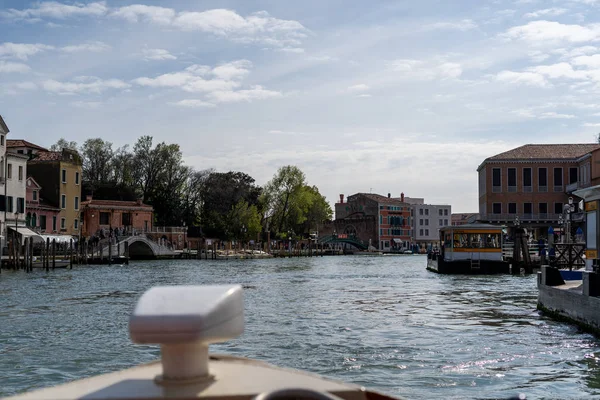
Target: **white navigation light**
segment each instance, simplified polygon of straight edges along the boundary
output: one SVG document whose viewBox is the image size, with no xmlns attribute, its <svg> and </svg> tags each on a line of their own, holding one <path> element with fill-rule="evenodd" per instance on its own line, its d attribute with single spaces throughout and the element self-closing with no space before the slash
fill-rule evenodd
<svg viewBox="0 0 600 400">
<path fill-rule="evenodd" d="M 129 328 L 132 341 L 141 344 L 160 344 L 163 370 L 162 381 L 167 382 L 179 382 L 194 381 L 209 378 L 208 363 L 208 344 L 225 341 L 240 336 L 244 329 L 242 286 L 238 285 L 224 285 L 222 286 L 186 286 L 154 287 L 143 294 L 130 318 Z"/>
</svg>

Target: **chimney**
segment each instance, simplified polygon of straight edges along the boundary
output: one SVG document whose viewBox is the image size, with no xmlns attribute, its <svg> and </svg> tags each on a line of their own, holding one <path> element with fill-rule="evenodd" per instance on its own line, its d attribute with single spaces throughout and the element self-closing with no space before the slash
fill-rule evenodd
<svg viewBox="0 0 600 400">
<path fill-rule="evenodd" d="M 401 202 L 404 202 L 404 194 L 402 191 L 401 196 Z"/>
<path fill-rule="evenodd" d="M 391 198 L 391 193 L 388 193 L 387 197 L 390 198 Z"/>
<path fill-rule="evenodd" d="M 136 201 L 136 205 L 141 206 L 142 204 L 142 199 L 140 198 L 139 197 Z"/>
<path fill-rule="evenodd" d="M 86 196 L 86 201 L 92 201 L 93 195 L 89 194 L 87 195 Z"/>
<path fill-rule="evenodd" d="M 343 204 L 344 202 L 344 194 L 340 194 L 339 196 L 340 200 L 340 203 Z"/>
</svg>

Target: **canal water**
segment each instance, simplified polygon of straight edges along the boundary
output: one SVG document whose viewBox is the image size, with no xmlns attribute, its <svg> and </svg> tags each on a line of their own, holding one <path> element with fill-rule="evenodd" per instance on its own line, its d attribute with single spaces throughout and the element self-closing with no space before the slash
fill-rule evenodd
<svg viewBox="0 0 600 400">
<path fill-rule="evenodd" d="M 142 292 L 155 285 L 210 284 L 241 283 L 244 287 L 246 310 L 246 331 L 242 337 L 225 344 L 214 345 L 211 350 L 264 360 L 283 367 L 299 368 L 373 388 L 389 394 L 418 399 L 443 398 L 506 398 L 523 392 L 529 398 L 600 398 L 600 341 L 572 326 L 547 319 L 537 312 L 535 276 L 444 276 L 426 272 L 424 256 L 348 256 L 293 259 L 211 261 L 186 260 L 138 262 L 125 266 L 92 266 L 46 272 L 38 269 L 32 273 L 5 271 L 0 275 L 0 397 L 132 366 L 155 359 L 159 353 L 157 347 L 132 345 L 128 336 L 128 316 Z"/>
</svg>

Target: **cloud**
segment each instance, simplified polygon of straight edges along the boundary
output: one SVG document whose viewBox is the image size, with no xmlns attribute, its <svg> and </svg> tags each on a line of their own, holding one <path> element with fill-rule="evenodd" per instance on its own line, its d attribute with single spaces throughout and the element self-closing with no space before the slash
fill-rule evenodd
<svg viewBox="0 0 600 400">
<path fill-rule="evenodd" d="M 260 100 L 281 97 L 282 93 L 275 91 L 265 89 L 261 86 L 257 85 L 248 90 L 228 91 L 216 91 L 209 94 L 209 98 L 218 103 L 246 102 L 250 102 L 254 100 Z"/>
<path fill-rule="evenodd" d="M 350 92 L 359 92 L 369 90 L 370 88 L 368 85 L 364 84 L 358 84 L 356 85 L 350 86 L 346 89 Z"/>
<path fill-rule="evenodd" d="M 524 16 L 524 18 L 538 18 L 548 16 L 558 16 L 566 13 L 568 10 L 564 8 L 560 8 L 552 7 L 554 8 L 550 8 L 538 10 L 533 12 L 527 13 Z"/>
<path fill-rule="evenodd" d="M 571 114 L 565 114 L 553 112 L 546 112 L 541 114 L 536 118 L 543 119 L 572 119 L 576 118 L 576 116 Z"/>
<path fill-rule="evenodd" d="M 521 84 L 529 86 L 544 87 L 550 86 L 549 82 L 545 78 L 544 76 L 538 73 L 532 72 L 517 72 L 504 70 L 496 75 L 496 79 L 499 81 L 508 83 L 513 84 Z"/>
<path fill-rule="evenodd" d="M 22 10 L 10 9 L 4 11 L 0 11 L 0 15 L 8 19 L 15 19 L 35 21 L 44 18 L 65 19 L 69 17 L 92 16 L 101 16 L 107 14 L 106 2 L 94 2 L 86 4 L 76 3 L 72 5 L 68 5 L 53 1 L 35 3 L 34 7 Z"/>
<path fill-rule="evenodd" d="M 5 57 L 14 58 L 22 60 L 27 60 L 29 56 L 37 54 L 44 51 L 53 49 L 55 47 L 47 45 L 38 43 L 34 44 L 16 43 L 7 42 L 0 44 L 0 57 Z"/>
<path fill-rule="evenodd" d="M 232 10 L 224 9 L 213 9 L 200 12 L 193 12 L 187 11 L 177 12 L 173 9 L 164 7 L 140 5 L 131 5 L 116 9 L 110 14 L 114 17 L 124 19 L 132 23 L 143 22 L 156 24 L 163 27 L 185 31 L 195 31 L 209 33 L 243 43 L 258 43 L 272 47 L 277 47 L 285 49 L 295 49 L 287 51 L 299 52 L 297 47 L 309 32 L 300 22 L 292 20 L 286 20 L 275 18 L 265 11 L 257 12 L 244 17 Z"/>
<path fill-rule="evenodd" d="M 8 62 L 0 60 L 0 73 L 22 73 L 29 72 L 31 69 L 28 65 L 21 63 Z"/>
<path fill-rule="evenodd" d="M 118 79 L 112 79 L 104 80 L 97 77 L 90 76 L 92 77 L 82 76 L 84 77 L 79 77 L 70 82 L 62 82 L 52 79 L 43 81 L 40 86 L 45 90 L 49 92 L 61 94 L 69 94 L 92 93 L 99 94 L 110 89 L 128 89 L 131 85 Z"/>
<path fill-rule="evenodd" d="M 564 78 L 573 79 L 584 79 L 589 76 L 587 71 L 579 70 L 574 70 L 572 66 L 565 62 L 555 64 L 542 66 L 531 67 L 528 70 L 535 73 L 544 75 L 552 79 Z"/>
<path fill-rule="evenodd" d="M 582 126 L 587 127 L 600 127 L 600 123 L 586 123 L 582 124 Z"/>
<path fill-rule="evenodd" d="M 364 98 L 372 97 L 372 95 L 370 94 L 360 94 L 355 97 Z"/>
<path fill-rule="evenodd" d="M 389 63 L 390 68 L 408 78 L 414 78 L 426 80 L 441 79 L 449 79 L 461 77 L 462 72 L 462 67 L 460 64 L 452 62 L 443 62 L 439 63 L 422 61 L 411 59 L 399 59 Z"/>
<path fill-rule="evenodd" d="M 196 99 L 187 99 L 176 102 L 169 103 L 172 105 L 181 107 L 192 108 L 208 108 L 215 107 L 215 104 L 208 102 Z"/>
<path fill-rule="evenodd" d="M 595 54 L 591 56 L 581 56 L 575 57 L 572 61 L 573 64 L 579 66 L 583 66 L 595 68 L 600 68 L 600 54 Z"/>
<path fill-rule="evenodd" d="M 92 110 L 100 108 L 102 104 L 102 102 L 92 101 L 77 101 L 69 103 L 73 106 L 79 108 Z"/>
<path fill-rule="evenodd" d="M 147 49 L 142 49 L 142 54 L 144 59 L 147 60 L 159 60 L 157 61 L 166 60 L 173 60 L 177 59 L 177 57 L 171 54 L 167 50 L 163 49 L 149 49 L 145 48 Z"/>
<path fill-rule="evenodd" d="M 75 45 L 63 46 L 60 50 L 67 53 L 72 53 L 85 51 L 94 52 L 101 52 L 106 51 L 111 49 L 111 46 L 99 41 L 95 41 L 97 42 L 92 42 L 83 44 Z"/>
<path fill-rule="evenodd" d="M 466 31 L 477 28 L 478 26 L 473 20 L 469 19 L 465 19 L 455 22 L 440 22 L 424 25 L 422 29 L 423 31 L 436 30 L 451 30 Z"/>
<path fill-rule="evenodd" d="M 585 26 L 574 24 L 564 24 L 552 21 L 541 20 L 539 21 L 532 21 L 525 25 L 517 26 L 511 28 L 502 35 L 509 40 L 523 40 L 535 45 L 545 44 L 543 42 L 555 42 L 564 41 L 574 43 L 578 43 L 598 40 L 600 37 L 600 25 L 596 24 Z"/>
</svg>

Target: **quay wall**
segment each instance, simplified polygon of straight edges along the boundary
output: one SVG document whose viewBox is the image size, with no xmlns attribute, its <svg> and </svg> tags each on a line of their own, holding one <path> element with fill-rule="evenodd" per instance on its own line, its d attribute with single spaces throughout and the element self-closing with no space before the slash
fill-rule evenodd
<svg viewBox="0 0 600 400">
<path fill-rule="evenodd" d="M 584 329 L 600 335 L 600 298 L 584 295 L 580 292 L 576 292 L 545 285 L 539 285 L 538 305 L 538 309 L 557 319 L 575 323 Z"/>
</svg>

